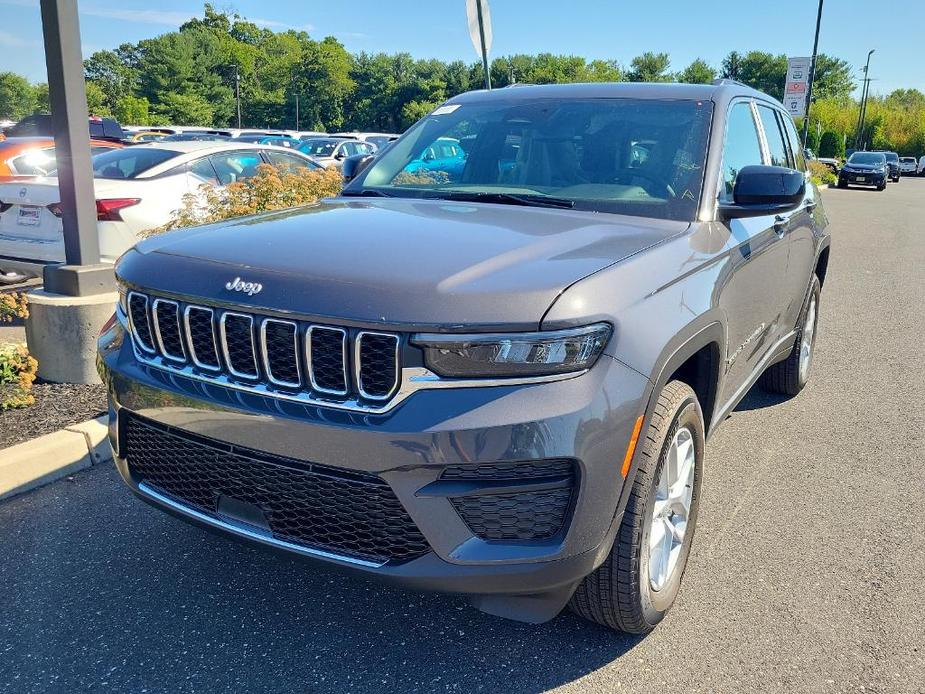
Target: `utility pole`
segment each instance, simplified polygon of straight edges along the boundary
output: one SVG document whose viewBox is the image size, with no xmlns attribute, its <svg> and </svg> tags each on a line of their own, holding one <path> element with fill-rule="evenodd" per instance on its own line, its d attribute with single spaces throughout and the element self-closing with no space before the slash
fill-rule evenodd
<svg viewBox="0 0 925 694">
<path fill-rule="evenodd" d="M 241 129 L 242 125 L 241 110 L 240 87 L 240 77 L 238 68 L 236 65 L 235 70 L 236 109 L 237 111 L 237 128 Z"/>
<path fill-rule="evenodd" d="M 867 94 L 869 86 L 869 70 L 870 60 L 872 55 L 876 49 L 871 49 L 868 54 L 866 63 L 864 69 L 864 76 L 861 100 L 859 111 L 859 117 L 854 146 L 856 150 L 860 148 L 861 139 L 864 123 Z"/>
<path fill-rule="evenodd" d="M 809 117 L 812 103 L 812 95 L 817 58 L 818 46 L 824 0 L 819 0 L 818 7 L 814 44 L 810 68 L 807 92 L 806 107 L 806 117 L 804 117 L 802 138 L 804 148 L 806 146 L 808 134 Z"/>
</svg>

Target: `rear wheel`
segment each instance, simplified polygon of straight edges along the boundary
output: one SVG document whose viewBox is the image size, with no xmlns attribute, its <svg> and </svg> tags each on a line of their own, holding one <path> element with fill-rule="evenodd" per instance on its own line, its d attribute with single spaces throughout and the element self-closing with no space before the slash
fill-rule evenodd
<svg viewBox="0 0 925 694">
<path fill-rule="evenodd" d="M 571 609 L 584 618 L 621 631 L 640 634 L 649 632 L 660 622 L 676 598 L 689 555 L 697 518 L 704 446 L 704 430 L 702 414 L 695 394 L 687 384 L 672 380 L 661 392 L 646 432 L 636 453 L 637 469 L 631 493 L 611 552 L 602 565 L 581 582 L 570 602 Z"/>
<path fill-rule="evenodd" d="M 762 374 L 759 385 L 767 391 L 795 396 L 806 386 L 813 358 L 818 320 L 818 310 L 821 288 L 818 278 L 814 273 L 807 299 L 801 317 L 801 321 L 792 350 L 786 359 L 771 366 Z"/>
</svg>

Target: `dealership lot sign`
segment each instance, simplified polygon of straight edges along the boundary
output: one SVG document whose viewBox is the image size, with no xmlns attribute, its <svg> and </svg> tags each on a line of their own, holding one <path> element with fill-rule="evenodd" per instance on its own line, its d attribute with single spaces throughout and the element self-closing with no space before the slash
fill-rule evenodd
<svg viewBox="0 0 925 694">
<path fill-rule="evenodd" d="M 802 117 L 806 115 L 807 107 L 807 95 L 811 65 L 811 57 L 790 57 L 788 61 L 787 77 L 785 86 L 783 103 L 788 112 L 795 117 Z"/>
</svg>

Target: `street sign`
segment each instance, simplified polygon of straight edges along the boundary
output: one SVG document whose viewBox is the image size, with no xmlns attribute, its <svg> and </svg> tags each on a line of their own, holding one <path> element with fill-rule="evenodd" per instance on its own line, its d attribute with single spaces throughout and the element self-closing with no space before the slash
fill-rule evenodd
<svg viewBox="0 0 925 694">
<path fill-rule="evenodd" d="M 488 0 L 466 0 L 467 19 L 470 37 L 477 54 L 482 59 L 486 90 L 491 88 L 490 73 L 488 55 L 491 49 L 492 39 L 492 33 L 491 20 L 488 5 Z"/>
<path fill-rule="evenodd" d="M 483 56 L 481 35 L 479 25 L 479 9 L 478 5 L 481 5 L 482 26 L 484 33 L 484 38 L 485 54 L 490 53 L 492 46 L 492 28 L 490 15 L 488 5 L 488 0 L 467 0 L 466 5 L 469 34 L 474 48 L 478 57 L 482 58 Z"/>
<path fill-rule="evenodd" d="M 791 95 L 786 95 L 783 102 L 786 109 L 792 117 L 804 117 L 806 114 L 806 93 L 801 94 Z"/>
<path fill-rule="evenodd" d="M 806 115 L 806 99 L 808 90 L 812 59 L 808 57 L 790 57 L 788 61 L 787 77 L 784 92 L 784 104 L 790 114 L 795 117 L 802 117 Z"/>
</svg>

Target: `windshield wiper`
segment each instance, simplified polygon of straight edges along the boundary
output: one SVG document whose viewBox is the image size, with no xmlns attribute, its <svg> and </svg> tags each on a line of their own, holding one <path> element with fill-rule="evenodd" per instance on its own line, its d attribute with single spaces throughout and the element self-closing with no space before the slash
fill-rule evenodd
<svg viewBox="0 0 925 694">
<path fill-rule="evenodd" d="M 442 191 L 435 198 L 457 201 L 479 202 L 553 208 L 574 208 L 575 200 L 542 195 L 495 192 Z"/>
<path fill-rule="evenodd" d="M 380 190 L 365 188 L 357 190 L 345 190 L 341 192 L 341 196 L 370 197 L 394 197 Z"/>
</svg>

